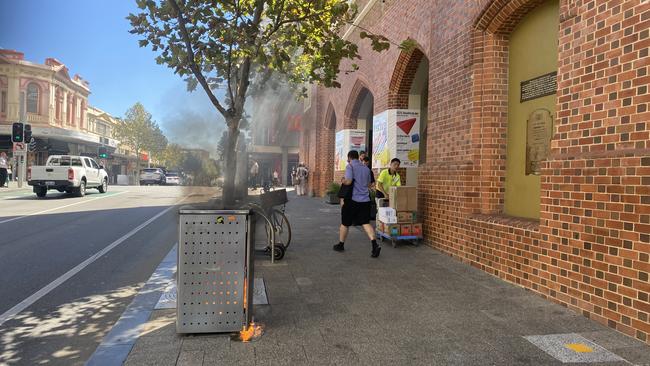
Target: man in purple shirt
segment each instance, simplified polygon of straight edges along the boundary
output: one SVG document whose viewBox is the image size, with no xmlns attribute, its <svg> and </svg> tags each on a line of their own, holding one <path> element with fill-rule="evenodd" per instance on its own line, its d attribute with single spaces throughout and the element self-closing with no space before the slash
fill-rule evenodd
<svg viewBox="0 0 650 366">
<path fill-rule="evenodd" d="M 344 243 L 351 225 L 362 225 L 372 244 L 371 256 L 375 258 L 379 256 L 381 248 L 376 241 L 374 228 L 370 225 L 371 205 L 369 193 L 369 188 L 371 184 L 371 174 L 369 168 L 359 161 L 359 153 L 353 150 L 348 153 L 348 164 L 346 168 L 345 175 L 342 181 L 342 185 L 353 185 L 352 190 L 352 197 L 344 199 L 343 205 L 341 211 L 341 223 L 339 236 L 340 242 L 333 246 L 333 250 L 341 252 L 344 251 Z"/>
</svg>

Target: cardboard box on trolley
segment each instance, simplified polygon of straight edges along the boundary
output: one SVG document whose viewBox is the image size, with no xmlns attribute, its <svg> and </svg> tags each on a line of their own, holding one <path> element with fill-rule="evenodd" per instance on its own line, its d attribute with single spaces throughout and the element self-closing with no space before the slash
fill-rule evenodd
<svg viewBox="0 0 650 366">
<path fill-rule="evenodd" d="M 423 232 L 422 223 L 411 224 L 411 231 L 413 236 L 419 237 L 423 237 Z"/>
<path fill-rule="evenodd" d="M 400 187 L 391 187 L 389 194 L 389 203 L 390 207 L 397 211 L 417 211 L 418 198 L 417 195 L 417 187 L 411 186 L 402 186 Z"/>
</svg>

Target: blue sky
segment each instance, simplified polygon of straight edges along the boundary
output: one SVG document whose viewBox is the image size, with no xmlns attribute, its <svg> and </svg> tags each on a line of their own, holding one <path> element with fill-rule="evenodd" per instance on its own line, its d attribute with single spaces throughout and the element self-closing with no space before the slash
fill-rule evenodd
<svg viewBox="0 0 650 366">
<path fill-rule="evenodd" d="M 215 145 L 223 125 L 222 120 L 201 89 L 191 93 L 186 91 L 185 83 L 167 67 L 155 64 L 155 55 L 150 49 L 138 47 L 138 37 L 129 33 L 130 26 L 125 17 L 136 10 L 135 0 L 68 0 L 60 1 L 38 0 L 0 0 L 0 48 L 14 49 L 25 53 L 25 59 L 42 64 L 47 57 L 57 58 L 69 68 L 71 76 L 77 73 L 90 82 L 91 89 L 90 104 L 117 116 L 122 116 L 130 106 L 139 101 L 152 113 L 155 120 L 159 123 L 170 139 L 188 145 L 208 148 Z M 203 133 L 185 133 L 192 129 L 201 129 Z"/>
</svg>

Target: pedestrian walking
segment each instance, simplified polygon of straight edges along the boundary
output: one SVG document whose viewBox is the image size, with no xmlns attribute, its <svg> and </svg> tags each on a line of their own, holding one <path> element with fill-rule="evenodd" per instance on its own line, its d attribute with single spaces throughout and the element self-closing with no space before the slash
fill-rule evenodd
<svg viewBox="0 0 650 366">
<path fill-rule="evenodd" d="M 401 163 L 401 161 L 397 158 L 393 158 L 388 169 L 384 169 L 379 175 L 377 179 L 376 190 L 376 199 L 387 198 L 390 191 L 390 187 L 395 186 L 401 186 L 401 178 L 397 171 Z M 380 207 L 378 202 L 377 207 Z"/>
<path fill-rule="evenodd" d="M 302 196 L 306 195 L 306 189 L 307 181 L 309 176 L 309 172 L 307 168 L 304 163 L 300 163 L 297 169 L 296 176 L 297 174 L 298 185 L 297 194 L 298 196 Z"/>
<path fill-rule="evenodd" d="M 251 184 L 253 190 L 257 190 L 257 184 L 259 172 L 259 164 L 255 161 L 254 160 L 250 170 L 250 186 Z"/>
<path fill-rule="evenodd" d="M 8 161 L 7 156 L 5 152 L 0 152 L 0 187 L 5 189 L 5 185 L 7 181 L 8 163 Z"/>
<path fill-rule="evenodd" d="M 348 164 L 345 171 L 345 175 L 342 179 L 342 187 L 339 193 L 344 200 L 341 210 L 341 223 L 339 233 L 339 243 L 333 246 L 333 250 L 341 252 L 344 251 L 344 244 L 348 234 L 350 225 L 361 225 L 366 233 L 372 245 L 371 256 L 374 258 L 379 257 L 381 249 L 376 240 L 374 228 L 370 225 L 371 205 L 369 191 L 371 177 L 369 168 L 359 161 L 359 155 L 357 151 L 353 150 L 348 153 Z"/>
<path fill-rule="evenodd" d="M 276 170 L 274 170 L 273 175 L 273 186 L 275 187 L 279 186 L 279 172 Z"/>
<path fill-rule="evenodd" d="M 291 184 L 297 192 L 297 176 L 296 167 L 293 167 L 291 173 Z"/>
</svg>

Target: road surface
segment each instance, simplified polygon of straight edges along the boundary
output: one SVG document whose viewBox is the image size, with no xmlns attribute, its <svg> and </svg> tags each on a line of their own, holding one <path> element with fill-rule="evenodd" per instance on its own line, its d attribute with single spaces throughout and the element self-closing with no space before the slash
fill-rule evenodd
<svg viewBox="0 0 650 366">
<path fill-rule="evenodd" d="M 83 365 L 157 266 L 177 241 L 176 204 L 204 201 L 216 194 L 216 190 L 208 188 L 111 186 L 108 193 L 102 195 L 92 188 L 83 199 L 50 191 L 45 199 L 39 199 L 28 190 L 0 191 L 0 364 L 32 365 L 38 364 L 59 365 Z"/>
</svg>

